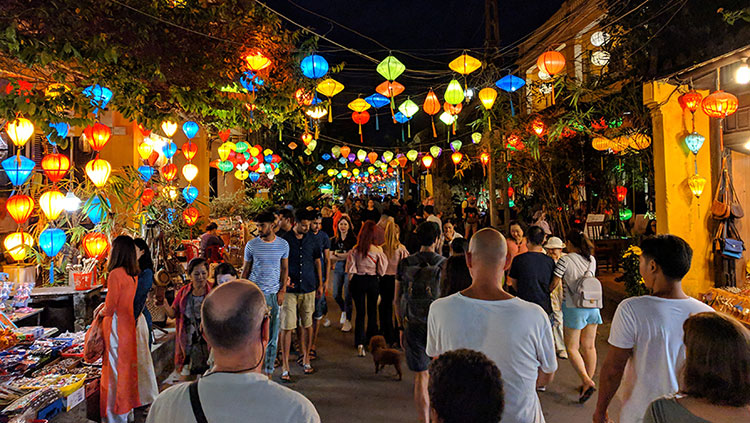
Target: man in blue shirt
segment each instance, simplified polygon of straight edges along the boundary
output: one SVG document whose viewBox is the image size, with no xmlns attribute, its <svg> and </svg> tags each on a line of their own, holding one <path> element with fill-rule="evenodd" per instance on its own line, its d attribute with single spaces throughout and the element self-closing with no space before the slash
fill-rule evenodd
<svg viewBox="0 0 750 423">
<path fill-rule="evenodd" d="M 328 309 L 326 299 L 326 294 L 328 291 L 327 278 L 328 280 L 328 257 L 330 249 L 330 239 L 327 233 L 322 230 L 322 216 L 319 212 L 315 212 L 315 218 L 311 225 L 310 231 L 318 240 L 321 251 L 322 274 L 323 278 L 320 283 L 324 288 L 322 294 L 316 296 L 314 317 L 313 324 L 313 337 L 311 347 L 311 354 L 313 359 L 317 357 L 316 344 L 320 326 L 320 321 L 324 319 L 323 326 L 328 327 L 330 323 L 326 316 Z"/>
<path fill-rule="evenodd" d="M 317 281 L 322 281 L 321 252 L 319 243 L 315 236 L 309 233 L 310 224 L 314 218 L 310 212 L 302 210 L 296 215 L 294 228 L 283 237 L 289 243 L 289 282 L 281 310 L 281 322 L 282 360 L 283 372 L 281 378 L 283 382 L 291 382 L 289 371 L 289 354 L 291 343 L 291 332 L 297 328 L 298 318 L 302 325 L 302 335 L 300 341 L 300 345 L 303 355 L 303 365 L 305 374 L 310 374 L 315 371 L 310 364 L 310 352 L 313 330 L 312 326 L 316 295 L 322 295 L 324 286 Z"/>
<path fill-rule="evenodd" d="M 275 235 L 274 230 L 276 222 L 275 214 L 268 212 L 261 213 L 254 219 L 259 231 L 259 236 L 251 240 L 246 244 L 244 252 L 244 264 L 241 278 L 250 280 L 260 288 L 264 295 L 270 312 L 269 331 L 269 341 L 267 346 L 263 371 L 270 378 L 274 369 L 274 364 L 277 353 L 278 337 L 280 326 L 280 306 L 283 304 L 288 276 L 289 245 L 287 241 Z"/>
</svg>

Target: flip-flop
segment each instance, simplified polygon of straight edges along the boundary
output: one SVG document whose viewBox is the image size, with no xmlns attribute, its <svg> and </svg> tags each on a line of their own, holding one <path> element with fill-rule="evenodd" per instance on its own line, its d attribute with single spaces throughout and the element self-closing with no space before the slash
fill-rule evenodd
<svg viewBox="0 0 750 423">
<path fill-rule="evenodd" d="M 281 376 L 280 378 L 283 383 L 291 383 L 292 381 L 291 377 L 288 371 L 284 371 Z"/>
<path fill-rule="evenodd" d="M 309 375 L 309 374 L 313 374 L 315 371 L 315 369 L 309 364 L 305 365 L 304 366 L 304 374 Z"/>
<path fill-rule="evenodd" d="M 310 359 L 313 360 L 317 359 L 317 353 L 315 349 L 311 349 L 310 352 Z"/>
<path fill-rule="evenodd" d="M 579 404 L 583 404 L 590 399 L 593 394 L 596 390 L 594 387 L 589 387 L 585 392 L 581 393 L 581 394 L 579 398 Z"/>
</svg>

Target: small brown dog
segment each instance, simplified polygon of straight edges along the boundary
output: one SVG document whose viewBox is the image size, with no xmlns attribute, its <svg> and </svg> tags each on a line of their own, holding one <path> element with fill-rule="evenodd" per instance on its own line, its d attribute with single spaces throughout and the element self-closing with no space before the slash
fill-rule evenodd
<svg viewBox="0 0 750 423">
<path fill-rule="evenodd" d="M 402 352 L 392 348 L 388 348 L 385 340 L 383 336 L 378 335 L 371 338 L 369 348 L 372 355 L 375 366 L 375 372 L 377 373 L 387 365 L 394 365 L 398 376 L 397 380 L 401 381 L 402 379 L 401 361 L 403 354 Z"/>
</svg>

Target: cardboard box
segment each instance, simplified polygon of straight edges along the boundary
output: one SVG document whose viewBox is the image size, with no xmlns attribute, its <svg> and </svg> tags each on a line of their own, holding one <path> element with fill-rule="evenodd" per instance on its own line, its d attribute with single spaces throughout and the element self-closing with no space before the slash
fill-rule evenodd
<svg viewBox="0 0 750 423">
<path fill-rule="evenodd" d="M 68 397 L 64 398 L 65 406 L 66 411 L 70 411 L 84 400 L 86 396 L 85 393 L 85 387 L 83 386 L 68 396 Z"/>
</svg>

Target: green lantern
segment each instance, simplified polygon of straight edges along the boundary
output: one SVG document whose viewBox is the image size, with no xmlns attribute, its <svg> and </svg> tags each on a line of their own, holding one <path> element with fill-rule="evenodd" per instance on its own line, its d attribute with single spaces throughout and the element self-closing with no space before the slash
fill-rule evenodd
<svg viewBox="0 0 750 423">
<path fill-rule="evenodd" d="M 455 140 L 450 143 L 452 151 L 454 152 L 458 152 L 461 148 L 463 144 L 462 143 L 460 140 Z"/>
<path fill-rule="evenodd" d="M 417 159 L 419 154 L 418 151 L 414 150 L 411 150 L 407 152 L 406 156 L 409 160 L 413 162 L 414 161 Z"/>
<path fill-rule="evenodd" d="M 446 112 L 444 112 L 440 115 L 439 119 L 446 125 L 451 125 L 457 120 L 457 116 L 452 115 Z"/>
<path fill-rule="evenodd" d="M 331 150 L 334 157 L 337 158 L 340 156 L 341 152 L 341 148 L 338 146 L 333 146 Z"/>
<path fill-rule="evenodd" d="M 411 100 L 409 98 L 399 106 L 398 110 L 404 115 L 408 118 L 410 118 L 420 110 L 419 106 Z"/>
<path fill-rule="evenodd" d="M 230 161 L 226 160 L 222 161 L 220 161 L 217 166 L 222 172 L 227 172 L 231 171 L 234 167 L 234 163 Z"/>
<path fill-rule="evenodd" d="M 242 141 L 235 143 L 236 149 L 234 150 L 238 153 L 243 153 L 249 149 L 249 145 L 243 141 Z"/>
<path fill-rule="evenodd" d="M 473 143 L 476 144 L 480 143 L 482 139 L 482 134 L 478 132 L 474 132 L 473 134 L 472 132 L 471 138 Z"/>
<path fill-rule="evenodd" d="M 361 149 L 357 152 L 357 157 L 360 162 L 364 162 L 367 157 L 367 153 L 365 150 Z"/>
<path fill-rule="evenodd" d="M 378 65 L 376 69 L 378 73 L 384 77 L 387 81 L 393 81 L 405 71 L 405 65 L 392 55 L 388 55 L 383 61 L 381 61 Z"/>
<path fill-rule="evenodd" d="M 452 105 L 456 105 L 460 103 L 464 100 L 465 94 L 463 88 L 458 80 L 452 79 L 445 91 L 444 97 L 445 101 Z"/>
<path fill-rule="evenodd" d="M 438 158 L 442 151 L 442 148 L 438 146 L 432 146 L 430 149 L 430 153 L 433 157 Z"/>
<path fill-rule="evenodd" d="M 633 213 L 630 209 L 624 208 L 619 210 L 619 214 L 620 220 L 625 221 L 626 221 L 632 218 L 633 214 Z"/>
<path fill-rule="evenodd" d="M 387 163 L 390 163 L 394 156 L 394 154 L 390 151 L 385 151 L 382 155 L 383 160 Z"/>
</svg>

